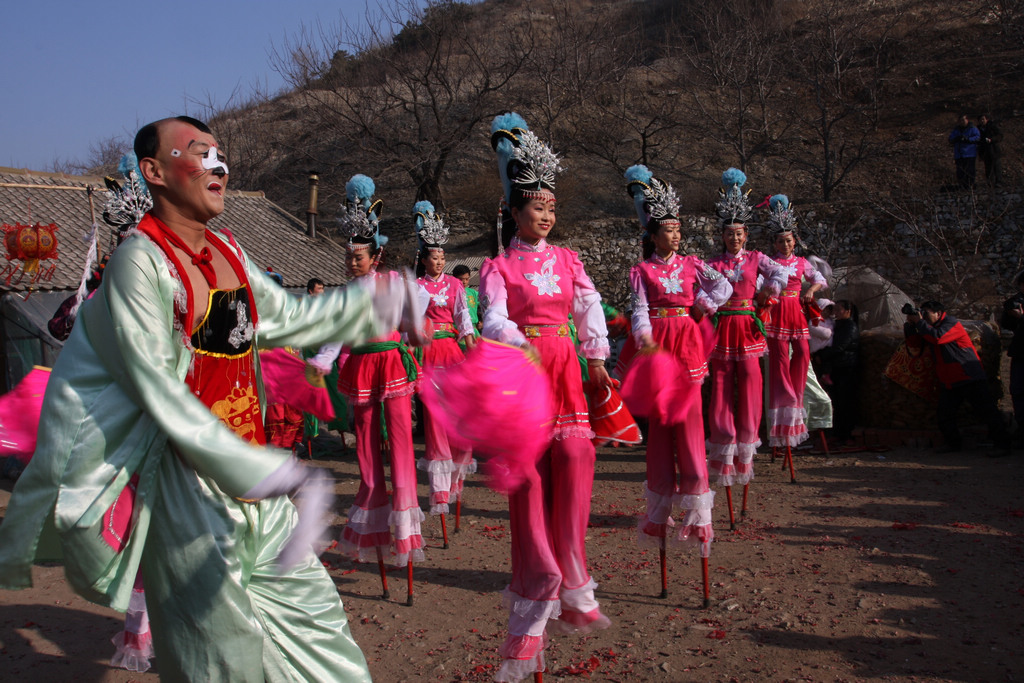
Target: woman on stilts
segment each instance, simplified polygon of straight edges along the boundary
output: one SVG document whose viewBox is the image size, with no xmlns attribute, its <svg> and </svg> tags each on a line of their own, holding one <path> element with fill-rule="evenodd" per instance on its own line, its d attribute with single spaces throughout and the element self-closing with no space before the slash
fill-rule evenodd
<svg viewBox="0 0 1024 683">
<path fill-rule="evenodd" d="M 494 119 L 491 130 L 504 189 L 499 226 L 499 256 L 485 262 L 481 270 L 481 304 L 487 304 L 483 322 L 483 337 L 532 350 L 550 381 L 555 413 L 550 446 L 521 486 L 510 494 L 512 580 L 504 594 L 509 613 L 509 634 L 498 651 L 504 659 L 494 680 L 514 682 L 533 674 L 538 681 L 543 673 L 548 621 L 564 632 L 585 632 L 611 625 L 601 612 L 594 594 L 597 585 L 587 571 L 585 540 L 594 475 L 595 453 L 579 365 L 567 323 L 570 311 L 576 323 L 582 352 L 587 359 L 591 382 L 605 387 L 611 383 L 603 363 L 609 352 L 605 320 L 599 295 L 575 252 L 548 244 L 546 239 L 555 223 L 554 175 L 560 169 L 558 157 L 532 133 L 519 115 L 510 112 Z M 502 250 L 502 218 L 517 228 L 506 250 Z"/>
<path fill-rule="evenodd" d="M 656 178 L 646 167 L 638 164 L 626 170 L 627 190 L 633 199 L 643 229 L 643 261 L 632 268 L 629 274 L 632 302 L 632 336 L 622 354 L 629 357 L 638 349 L 660 349 L 672 354 L 684 369 L 683 375 L 669 380 L 683 384 L 682 392 L 696 392 L 692 407 L 677 423 L 667 424 L 651 416 L 646 450 L 647 478 L 644 489 L 648 507 L 638 526 L 640 544 L 659 547 L 662 572 L 662 599 L 667 597 L 666 539 L 672 527 L 671 541 L 698 546 L 701 555 L 705 607 L 709 605 L 708 560 L 713 533 L 712 512 L 714 493 L 709 487 L 700 387 L 708 372 L 707 357 L 698 323 L 704 316 L 713 314 L 732 292 L 730 283 L 696 256 L 677 254 L 681 241 L 678 199 L 672 187 Z M 674 521 L 671 516 L 674 507 L 681 522 Z"/>
<path fill-rule="evenodd" d="M 777 297 L 787 281 L 784 269 L 761 252 L 745 250 L 748 234 L 747 222 L 751 219 L 752 209 L 742 188 L 747 178 L 739 169 L 729 168 L 723 175 L 716 211 L 720 221 L 724 251 L 707 263 L 732 284 L 732 295 L 714 317 L 716 331 L 714 347 L 710 355 L 712 383 L 709 426 L 710 436 L 707 444 L 710 474 L 713 483 L 726 489 L 731 530 L 735 528 L 732 486 L 743 485 L 741 516 L 746 514 L 749 483 L 754 478 L 753 457 L 760 442 L 758 432 L 762 414 L 762 397 L 763 387 L 760 358 L 768 353 L 764 326 L 755 311 L 756 304 L 770 296 Z M 759 277 L 764 283 L 758 292 Z"/>
<path fill-rule="evenodd" d="M 786 195 L 778 194 L 769 199 L 768 226 L 775 252 L 773 260 L 785 268 L 787 282 L 776 305 L 771 306 L 770 320 L 766 326 L 769 352 L 769 428 L 770 446 L 774 449 L 785 448 L 785 461 L 789 466 L 792 483 L 796 482 L 791 449 L 809 438 L 804 416 L 803 395 L 810 361 L 808 325 L 802 304 L 813 304 L 815 292 L 827 286 L 826 280 L 809 260 L 794 253 L 798 240 L 796 219 Z M 811 284 L 801 295 L 801 288 L 804 281 Z"/>
<path fill-rule="evenodd" d="M 341 539 L 341 550 L 360 562 L 378 561 L 384 599 L 389 597 L 385 563 L 407 568 L 408 589 L 407 604 L 413 604 L 413 564 L 424 560 L 421 524 L 424 517 L 417 498 L 416 474 L 411 425 L 411 397 L 415 390 L 419 367 L 395 329 L 389 335 L 352 348 L 339 374 L 339 388 L 351 402 L 354 415 L 353 423 L 361 482 Z M 378 224 L 382 202 L 373 200 L 375 185 L 369 177 L 357 173 L 346 185 L 347 205 L 342 210 L 342 230 L 350 238 L 347 247 L 347 265 L 353 279 L 372 281 L 377 278 L 401 278 L 398 273 L 383 274 L 376 271 L 387 238 L 378 233 Z M 381 438 L 382 428 L 386 430 L 393 492 L 390 500 L 385 479 Z"/>
<path fill-rule="evenodd" d="M 442 368 L 461 363 L 465 358 L 460 343 L 468 350 L 476 346 L 475 334 L 462 282 L 458 278 L 444 273 L 446 260 L 443 246 L 448 240 L 448 229 L 429 201 L 419 201 L 413 208 L 418 245 L 417 262 L 417 282 L 430 297 L 426 315 L 433 325 L 433 342 L 422 351 L 421 365 L 425 369 Z M 450 444 L 446 433 L 424 406 L 425 457 L 419 461 L 418 468 L 427 472 L 430 490 L 430 514 L 439 516 L 442 529 L 444 548 L 449 547 L 446 518 L 452 501 L 456 502 L 456 532 L 459 527 L 459 512 L 465 477 L 477 470 L 470 450 L 457 448 Z"/>
</svg>

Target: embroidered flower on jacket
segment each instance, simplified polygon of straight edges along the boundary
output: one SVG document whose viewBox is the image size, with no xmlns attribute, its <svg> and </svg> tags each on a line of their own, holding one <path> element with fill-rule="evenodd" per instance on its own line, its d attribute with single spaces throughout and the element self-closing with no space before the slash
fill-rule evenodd
<svg viewBox="0 0 1024 683">
<path fill-rule="evenodd" d="M 447 293 L 450 288 L 450 283 L 446 283 L 444 287 L 437 292 L 431 295 L 432 300 L 435 306 L 440 307 L 446 307 L 449 297 Z"/>
<path fill-rule="evenodd" d="M 524 273 L 526 279 L 532 283 L 538 290 L 539 295 L 544 295 L 553 296 L 562 292 L 558 284 L 560 276 L 554 273 L 553 270 L 556 260 L 555 256 L 553 256 L 544 262 L 540 273 Z"/>
<path fill-rule="evenodd" d="M 664 288 L 666 294 L 672 294 L 683 293 L 682 284 L 679 279 L 679 276 L 683 269 L 683 265 L 681 264 L 670 273 L 668 277 L 660 277 L 659 280 Z"/>
</svg>

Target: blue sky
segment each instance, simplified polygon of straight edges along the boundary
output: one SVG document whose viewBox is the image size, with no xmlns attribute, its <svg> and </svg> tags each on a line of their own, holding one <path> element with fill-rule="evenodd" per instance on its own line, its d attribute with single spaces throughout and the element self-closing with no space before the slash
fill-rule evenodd
<svg viewBox="0 0 1024 683">
<path fill-rule="evenodd" d="M 273 46 L 280 47 L 304 25 L 336 26 L 343 13 L 352 23 L 362 23 L 367 13 L 367 0 L 224 0 L 200 3 L 193 0 L 124 2 L 65 0 L 5 0 L 0 15 L 0 146 L 0 165 L 48 171 L 55 159 L 86 160 L 91 144 L 118 135 L 130 141 L 141 124 L 167 116 L 201 111 L 192 99 L 223 106 L 235 91 L 248 94 L 256 84 L 273 93 L 284 87 L 283 78 L 272 69 L 269 54 Z M 373 11 L 378 1 L 368 0 Z"/>
</svg>

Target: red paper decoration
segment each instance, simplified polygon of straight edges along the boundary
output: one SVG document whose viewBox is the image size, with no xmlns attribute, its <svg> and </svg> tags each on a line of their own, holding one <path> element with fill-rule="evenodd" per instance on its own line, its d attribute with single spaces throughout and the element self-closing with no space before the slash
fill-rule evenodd
<svg viewBox="0 0 1024 683">
<path fill-rule="evenodd" d="M 6 256 L 7 260 L 23 260 L 23 271 L 31 276 L 37 272 L 41 260 L 58 258 L 57 249 L 58 241 L 55 233 L 58 228 L 55 224 L 44 225 L 40 223 L 33 225 L 28 225 L 17 223 L 15 225 L 3 224 L 5 235 L 4 241 L 7 251 Z"/>
</svg>

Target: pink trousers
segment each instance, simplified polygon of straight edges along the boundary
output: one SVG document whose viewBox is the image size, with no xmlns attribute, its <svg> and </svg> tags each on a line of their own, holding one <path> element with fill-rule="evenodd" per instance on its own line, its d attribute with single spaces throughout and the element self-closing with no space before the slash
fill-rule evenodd
<svg viewBox="0 0 1024 683">
<path fill-rule="evenodd" d="M 646 513 L 638 522 L 640 544 L 647 546 L 661 545 L 661 538 L 668 536 L 667 527 L 680 527 L 671 535 L 674 542 L 699 545 L 703 557 L 708 556 L 713 535 L 711 516 L 714 494 L 710 489 L 706 458 L 702 411 L 698 402 L 681 424 L 667 426 L 655 420 L 650 421 L 646 452 L 646 473 L 645 494 L 647 501 Z M 674 507 L 682 517 L 679 524 L 670 517 Z"/>
<path fill-rule="evenodd" d="M 797 446 L 808 438 L 803 412 L 803 397 L 810 357 L 807 339 L 782 340 L 770 337 L 768 341 L 769 355 L 769 434 L 771 446 Z"/>
<path fill-rule="evenodd" d="M 708 464 L 712 481 L 719 486 L 746 485 L 753 477 L 753 457 L 759 444 L 758 430 L 762 412 L 762 397 L 763 385 L 759 356 L 731 360 L 714 359 L 711 364 L 712 388 L 710 407 L 710 438 L 708 444 Z"/>
<path fill-rule="evenodd" d="M 476 463 L 472 460 L 472 450 L 454 448 L 450 445 L 447 434 L 430 415 L 428 409 L 424 407 L 425 456 L 418 464 L 418 468 L 427 472 L 430 491 L 430 513 L 434 515 L 449 513 L 449 503 L 461 498 L 464 481 L 467 475 L 476 471 Z"/>
<path fill-rule="evenodd" d="M 543 653 L 547 620 L 557 618 L 560 629 L 569 632 L 591 631 L 611 624 L 601 613 L 593 592 L 596 585 L 588 574 L 585 545 L 594 474 L 595 450 L 590 439 L 570 437 L 554 441 L 522 486 L 509 496 L 511 539 L 512 580 L 505 592 L 505 602 L 510 611 L 509 634 L 499 651 L 505 660 L 495 679 L 499 681 L 516 681 L 536 671 L 543 670 Z"/>
<path fill-rule="evenodd" d="M 385 549 L 385 558 L 390 552 L 390 564 L 405 566 L 410 560 L 417 562 L 423 559 L 423 543 L 420 526 L 424 516 L 419 506 L 416 487 L 416 472 L 411 431 L 411 395 L 404 395 L 365 405 L 353 406 L 356 450 L 361 480 L 354 504 L 349 513 L 349 521 L 342 535 L 342 548 L 361 561 L 374 561 L 377 547 Z M 392 497 L 389 501 L 381 450 L 381 414 L 382 404 L 390 450 Z"/>
</svg>

